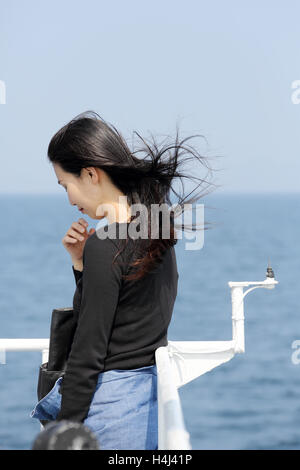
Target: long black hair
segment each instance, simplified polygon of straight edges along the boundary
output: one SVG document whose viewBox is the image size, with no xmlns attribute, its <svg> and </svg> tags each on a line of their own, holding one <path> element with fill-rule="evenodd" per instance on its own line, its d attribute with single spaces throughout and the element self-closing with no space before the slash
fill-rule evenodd
<svg viewBox="0 0 300 470">
<path fill-rule="evenodd" d="M 129 146 L 119 131 L 111 124 L 107 122 L 94 111 L 87 111 L 78 115 L 60 129 L 52 138 L 48 147 L 48 157 L 51 163 L 58 163 L 64 171 L 80 177 L 82 169 L 90 166 L 99 168 L 105 171 L 114 183 L 127 197 L 129 205 L 140 203 L 147 207 L 148 215 L 148 238 L 141 241 L 139 248 L 135 250 L 137 255 L 131 265 L 134 269 L 132 274 L 123 278 L 134 280 L 141 279 L 147 273 L 152 271 L 159 263 L 165 250 L 178 242 L 175 231 L 177 227 L 183 230 L 196 230 L 209 228 L 204 224 L 202 228 L 197 228 L 194 223 L 190 226 L 175 224 L 174 213 L 182 216 L 185 204 L 192 204 L 218 186 L 208 180 L 202 179 L 195 176 L 195 167 L 191 176 L 179 171 L 179 167 L 190 160 L 193 164 L 198 162 L 208 170 L 208 176 L 212 176 L 212 169 L 208 164 L 209 157 L 201 156 L 195 148 L 185 145 L 188 140 L 199 135 L 190 136 L 178 142 L 178 126 L 177 126 L 175 142 L 159 147 L 152 135 L 152 142 L 148 142 L 135 131 L 135 133 L 143 142 L 142 147 L 136 150 L 130 150 Z M 175 208 L 170 211 L 170 238 L 162 238 L 160 226 L 159 238 L 151 238 L 151 204 L 174 206 L 170 198 L 172 191 L 177 197 Z M 184 189 L 183 178 L 198 181 L 197 186 L 186 196 L 178 194 L 172 184 L 176 179 L 180 180 Z M 200 191 L 187 200 L 186 198 L 201 186 Z M 144 158 L 138 158 L 134 155 L 142 152 Z M 208 189 L 205 193 L 203 185 Z M 113 260 L 121 253 L 121 249 Z M 132 214 L 131 221 L 136 217 Z"/>
</svg>

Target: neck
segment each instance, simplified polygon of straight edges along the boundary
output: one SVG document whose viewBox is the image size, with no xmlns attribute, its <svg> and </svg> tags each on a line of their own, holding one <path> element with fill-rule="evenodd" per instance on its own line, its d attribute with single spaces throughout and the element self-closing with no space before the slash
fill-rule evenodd
<svg viewBox="0 0 300 470">
<path fill-rule="evenodd" d="M 111 200 L 105 203 L 104 212 L 109 224 L 116 222 L 121 223 L 128 222 L 130 221 L 131 213 L 130 207 L 127 202 L 127 197 L 123 194 L 119 194 L 117 200 Z"/>
</svg>

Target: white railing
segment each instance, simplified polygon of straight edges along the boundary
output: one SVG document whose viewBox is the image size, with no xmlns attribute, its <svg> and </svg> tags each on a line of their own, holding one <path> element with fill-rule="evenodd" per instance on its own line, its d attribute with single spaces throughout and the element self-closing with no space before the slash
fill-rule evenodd
<svg viewBox="0 0 300 470">
<path fill-rule="evenodd" d="M 227 282 L 231 290 L 232 312 L 232 340 L 226 341 L 169 341 L 167 346 L 158 348 L 155 353 L 158 376 L 158 449 L 174 450 L 179 449 L 192 449 L 190 438 L 185 426 L 178 389 L 182 386 L 220 365 L 232 359 L 236 353 L 241 353 L 245 352 L 244 329 L 244 298 L 248 293 L 256 288 L 262 288 L 273 289 L 278 282 L 272 277 L 268 277 L 262 282 Z M 244 293 L 243 287 L 253 286 Z"/>
<path fill-rule="evenodd" d="M 158 418 L 158 449 L 173 450 L 179 449 L 184 450 L 191 450 L 190 436 L 186 429 L 178 389 L 182 386 L 225 362 L 229 361 L 237 353 L 245 352 L 244 331 L 244 297 L 255 288 L 262 288 L 273 289 L 278 282 L 274 278 L 268 277 L 262 282 L 227 282 L 231 289 L 232 311 L 232 340 L 226 341 L 168 341 L 168 345 L 157 349 L 155 355 L 157 368 Z M 42 364 L 48 361 L 49 338 L 29 339 L 18 338 L 16 339 L 0 339 L 0 351 L 3 355 L 7 351 L 42 351 Z M 243 287 L 254 286 L 243 293 Z"/>
</svg>

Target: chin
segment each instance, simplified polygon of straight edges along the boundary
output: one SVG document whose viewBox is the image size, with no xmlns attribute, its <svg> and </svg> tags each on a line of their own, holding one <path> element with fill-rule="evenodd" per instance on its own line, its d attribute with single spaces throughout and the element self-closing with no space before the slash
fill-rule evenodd
<svg viewBox="0 0 300 470">
<path fill-rule="evenodd" d="M 99 216 L 95 215 L 97 216 L 91 217 L 97 220 L 101 220 L 105 218 L 107 216 L 101 215 L 102 216 L 98 215 Z"/>
</svg>

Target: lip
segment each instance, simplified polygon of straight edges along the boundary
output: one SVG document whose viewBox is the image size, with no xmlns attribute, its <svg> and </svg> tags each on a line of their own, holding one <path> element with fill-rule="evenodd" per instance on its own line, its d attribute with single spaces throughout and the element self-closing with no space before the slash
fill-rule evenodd
<svg viewBox="0 0 300 470">
<path fill-rule="evenodd" d="M 82 208 L 80 209 L 78 210 L 83 213 L 84 212 L 84 208 Z"/>
</svg>

